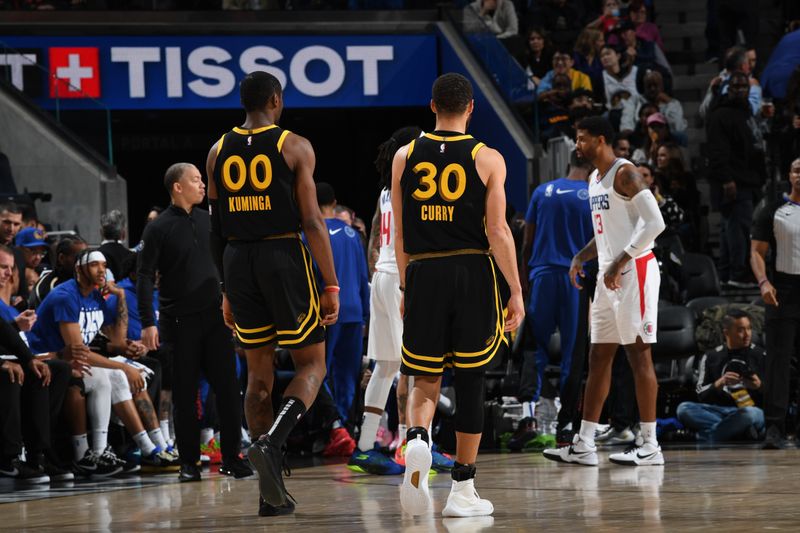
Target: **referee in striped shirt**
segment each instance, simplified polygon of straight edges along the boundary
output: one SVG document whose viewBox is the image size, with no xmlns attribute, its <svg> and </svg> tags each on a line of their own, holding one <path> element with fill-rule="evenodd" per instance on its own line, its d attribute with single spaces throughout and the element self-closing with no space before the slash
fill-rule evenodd
<svg viewBox="0 0 800 533">
<path fill-rule="evenodd" d="M 785 422 L 790 394 L 790 378 L 791 360 L 796 348 L 800 343 L 800 157 L 791 163 L 789 174 L 791 189 L 789 193 L 756 213 L 752 227 L 751 244 L 751 266 L 759 285 L 762 297 L 766 305 L 766 322 L 765 326 L 767 355 L 764 404 L 767 433 L 763 448 L 768 449 L 780 449 L 784 447 Z M 766 264 L 766 256 L 771 249 L 769 275 Z"/>
</svg>

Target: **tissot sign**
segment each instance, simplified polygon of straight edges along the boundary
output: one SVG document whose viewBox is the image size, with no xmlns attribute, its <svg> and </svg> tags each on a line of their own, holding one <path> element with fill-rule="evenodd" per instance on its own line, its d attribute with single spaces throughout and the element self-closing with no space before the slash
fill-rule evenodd
<svg viewBox="0 0 800 533">
<path fill-rule="evenodd" d="M 9 48 L 0 48 L 0 67 L 14 85 L 46 107 L 53 107 L 57 97 L 65 108 L 91 108 L 90 96 L 113 109 L 220 108 L 239 108 L 238 83 L 246 72 L 264 70 L 276 76 L 285 88 L 285 105 L 295 107 L 342 107 L 426 105 L 430 98 L 430 87 L 437 73 L 435 36 L 421 35 L 296 36 L 137 37 L 0 37 L 0 42 Z M 37 62 L 47 72 L 30 65 Z"/>
</svg>

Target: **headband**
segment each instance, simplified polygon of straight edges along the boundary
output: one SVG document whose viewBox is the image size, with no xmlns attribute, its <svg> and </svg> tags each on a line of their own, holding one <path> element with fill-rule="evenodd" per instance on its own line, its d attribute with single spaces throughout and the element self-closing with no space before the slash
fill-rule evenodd
<svg viewBox="0 0 800 533">
<path fill-rule="evenodd" d="M 78 262 L 78 266 L 86 266 L 94 262 L 106 262 L 106 259 L 102 252 L 95 250 L 81 256 Z"/>
</svg>

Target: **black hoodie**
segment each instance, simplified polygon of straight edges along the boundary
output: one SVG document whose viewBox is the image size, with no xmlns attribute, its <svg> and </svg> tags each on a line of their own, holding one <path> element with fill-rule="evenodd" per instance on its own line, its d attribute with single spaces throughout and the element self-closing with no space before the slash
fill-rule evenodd
<svg viewBox="0 0 800 533">
<path fill-rule="evenodd" d="M 748 100 L 736 101 L 723 96 L 707 117 L 707 146 L 709 158 L 709 179 L 720 186 L 733 180 L 739 188 L 759 188 L 764 182 L 765 174 L 764 155 L 756 140 L 750 125 L 751 109 Z"/>
</svg>

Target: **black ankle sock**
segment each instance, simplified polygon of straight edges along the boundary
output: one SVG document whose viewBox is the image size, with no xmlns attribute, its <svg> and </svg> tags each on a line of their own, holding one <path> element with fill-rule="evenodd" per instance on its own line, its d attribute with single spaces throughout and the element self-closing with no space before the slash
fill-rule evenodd
<svg viewBox="0 0 800 533">
<path fill-rule="evenodd" d="M 475 478 L 476 473 L 476 468 L 474 464 L 463 464 L 455 462 L 453 467 L 451 471 L 451 476 L 453 480 L 458 481 L 464 481 Z"/>
<path fill-rule="evenodd" d="M 410 442 L 415 439 L 419 435 L 423 441 L 429 444 L 430 441 L 427 429 L 419 426 L 408 428 L 406 442 Z"/>
<path fill-rule="evenodd" d="M 291 431 L 306 412 L 306 409 L 302 401 L 295 397 L 288 397 L 284 399 L 274 423 L 268 434 L 270 438 L 276 445 L 280 446 L 284 445 Z"/>
</svg>

